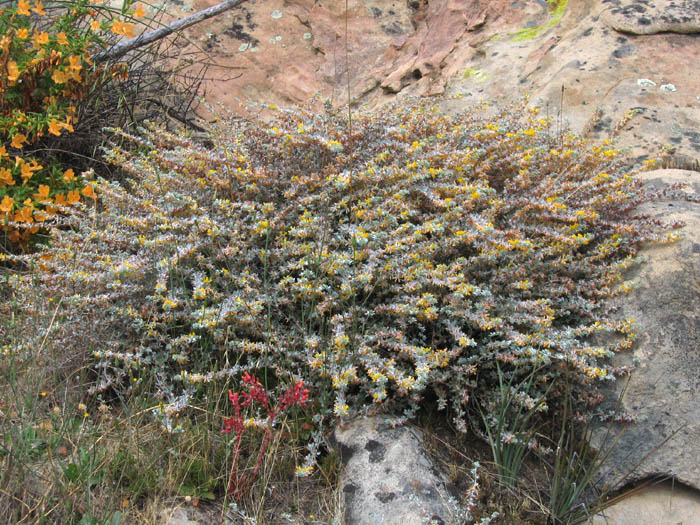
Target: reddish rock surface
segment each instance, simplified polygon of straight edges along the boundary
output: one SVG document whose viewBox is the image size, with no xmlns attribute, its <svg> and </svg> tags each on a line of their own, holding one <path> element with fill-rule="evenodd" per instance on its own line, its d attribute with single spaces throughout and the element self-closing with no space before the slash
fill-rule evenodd
<svg viewBox="0 0 700 525">
<path fill-rule="evenodd" d="M 348 77 L 353 104 L 371 108 L 403 96 L 462 95 L 461 99 L 448 104 L 456 110 L 481 98 L 507 100 L 529 91 L 548 113 L 580 132 L 588 125 L 594 137 L 605 138 L 632 108 L 637 116 L 620 132 L 620 144 L 640 158 L 658 153 L 662 145 L 669 145 L 688 157 L 700 159 L 700 76 L 697 71 L 700 41 L 692 35 L 670 32 L 636 35 L 614 29 L 637 8 L 632 0 L 579 0 L 556 12 L 544 0 L 348 0 L 347 14 L 344 0 L 250 0 L 238 8 L 193 27 L 185 32 L 192 43 L 181 51 L 183 59 L 211 63 L 204 88 L 208 101 L 220 101 L 236 111 L 240 99 L 285 106 L 307 102 L 316 94 L 338 106 L 348 102 Z M 691 28 L 698 11 L 687 2 L 670 2 L 667 18 L 657 5 L 649 14 L 655 21 L 678 20 Z M 166 7 L 172 16 L 183 16 L 215 4 L 215 0 L 188 0 L 192 3 L 167 2 Z"/>
</svg>

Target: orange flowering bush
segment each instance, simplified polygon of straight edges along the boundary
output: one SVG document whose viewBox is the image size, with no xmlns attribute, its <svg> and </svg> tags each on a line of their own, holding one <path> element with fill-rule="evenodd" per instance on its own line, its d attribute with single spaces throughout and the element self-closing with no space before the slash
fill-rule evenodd
<svg viewBox="0 0 700 525">
<path fill-rule="evenodd" d="M 134 24 L 125 21 L 106 8 L 97 10 L 94 2 L 79 0 L 68 3 L 19 0 L 0 10 L 0 80 L 0 228 L 9 233 L 9 241 L 26 245 L 31 234 L 35 233 L 53 216 L 64 207 L 79 202 L 82 198 L 96 199 L 92 187 L 84 183 L 71 166 L 65 166 L 49 154 L 52 139 L 72 132 L 80 115 L 81 100 L 105 78 L 103 69 L 95 67 L 90 57 L 97 50 L 103 49 L 116 35 L 134 37 Z M 125 15 L 144 15 L 143 8 L 138 6 L 132 11 L 127 2 L 121 12 Z"/>
</svg>

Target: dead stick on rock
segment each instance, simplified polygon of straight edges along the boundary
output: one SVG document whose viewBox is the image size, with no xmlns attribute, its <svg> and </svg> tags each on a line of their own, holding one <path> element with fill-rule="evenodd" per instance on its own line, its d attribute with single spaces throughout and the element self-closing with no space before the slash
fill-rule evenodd
<svg viewBox="0 0 700 525">
<path fill-rule="evenodd" d="M 96 63 L 120 58 L 128 52 L 161 39 L 173 33 L 184 29 L 239 5 L 247 0 L 225 0 L 225 1 L 184 18 L 178 20 L 168 25 L 118 44 L 109 49 L 96 54 L 91 58 Z"/>
</svg>

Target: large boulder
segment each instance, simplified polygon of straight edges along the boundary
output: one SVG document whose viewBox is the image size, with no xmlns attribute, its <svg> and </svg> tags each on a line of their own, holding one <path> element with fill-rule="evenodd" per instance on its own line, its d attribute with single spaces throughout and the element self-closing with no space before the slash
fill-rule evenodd
<svg viewBox="0 0 700 525">
<path fill-rule="evenodd" d="M 429 459 L 424 449 L 421 430 L 410 426 L 393 427 L 379 417 L 356 418 L 334 432 L 344 466 L 341 481 L 344 515 L 341 520 L 350 525 L 403 525 L 425 523 L 436 523 L 445 525 L 458 522 L 456 506 L 450 504 L 451 498 L 447 484 L 442 475 Z"/>
<path fill-rule="evenodd" d="M 691 34 L 700 32 L 700 3 L 693 0 L 656 0 L 652 2 L 637 0 L 607 0 L 608 9 L 602 14 L 606 22 L 617 31 L 641 35 L 645 35 L 666 32 L 670 32 Z"/>
<path fill-rule="evenodd" d="M 640 466 L 627 481 L 659 475 L 669 476 L 700 490 L 700 203 L 674 200 L 646 204 L 638 210 L 665 221 L 684 221 L 686 225 L 680 232 L 681 238 L 673 244 L 651 244 L 641 252 L 648 260 L 631 271 L 628 277 L 637 283 L 632 291 L 616 300 L 621 318 L 634 318 L 638 324 L 638 339 L 632 352 L 618 354 L 614 359 L 616 365 L 637 365 L 621 403 L 624 411 L 639 414 L 639 421 L 628 426 L 609 456 L 606 466 L 608 482 L 625 473 L 642 461 Z M 700 197 L 700 177 L 697 172 L 678 170 L 655 170 L 643 174 L 642 178 L 655 187 L 675 183 L 688 183 L 687 191 L 694 198 Z M 613 406 L 624 385 L 622 381 L 614 387 L 609 403 Z"/>
</svg>

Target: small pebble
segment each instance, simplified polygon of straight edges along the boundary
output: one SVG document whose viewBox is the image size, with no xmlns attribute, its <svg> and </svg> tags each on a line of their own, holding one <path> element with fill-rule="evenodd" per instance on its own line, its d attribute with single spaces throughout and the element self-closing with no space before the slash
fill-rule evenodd
<svg viewBox="0 0 700 525">
<path fill-rule="evenodd" d="M 242 52 L 246 51 L 249 47 L 249 45 L 248 43 L 244 43 L 239 46 L 239 51 Z"/>
<path fill-rule="evenodd" d="M 639 78 L 641 79 L 637 79 L 637 84 L 641 87 L 651 87 L 656 86 L 656 83 L 649 79 L 643 78 Z"/>
<path fill-rule="evenodd" d="M 663 84 L 665 85 L 661 85 L 660 88 L 663 91 L 670 92 L 674 92 L 676 91 L 676 87 L 672 84 Z"/>
<path fill-rule="evenodd" d="M 283 14 L 280 10 L 275 10 L 271 13 L 271 17 L 274 19 L 278 19 L 282 18 Z"/>
<path fill-rule="evenodd" d="M 312 37 L 311 33 L 307 32 L 308 33 L 304 33 L 303 38 L 303 39 L 308 40 L 310 40 Z M 700 100 L 700 97 L 698 97 L 699 98 Z"/>
</svg>

